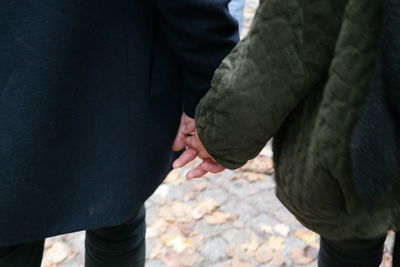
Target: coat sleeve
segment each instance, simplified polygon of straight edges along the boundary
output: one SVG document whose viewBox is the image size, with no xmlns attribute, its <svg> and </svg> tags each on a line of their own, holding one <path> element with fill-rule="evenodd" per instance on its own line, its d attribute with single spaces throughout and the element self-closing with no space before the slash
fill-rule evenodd
<svg viewBox="0 0 400 267">
<path fill-rule="evenodd" d="M 196 120 L 199 136 L 209 153 L 224 167 L 232 169 L 238 168 L 257 155 L 279 129 L 289 114 L 316 84 L 326 77 L 334 52 L 335 43 L 340 28 L 341 20 L 346 0 L 331 1 L 323 0 L 264 0 L 259 7 L 249 34 L 232 52 L 223 62 L 213 78 L 211 90 L 206 94 L 199 104 L 196 110 Z"/>
<path fill-rule="evenodd" d="M 223 58 L 229 53 L 239 40 L 237 23 L 234 18 L 230 15 L 228 8 L 229 0 L 152 0 L 160 17 L 160 23 L 163 28 L 164 32 L 180 63 L 186 85 L 183 93 L 184 103 L 184 112 L 189 116 L 194 117 L 194 110 L 199 101 L 209 88 L 214 71 L 220 64 Z"/>
</svg>

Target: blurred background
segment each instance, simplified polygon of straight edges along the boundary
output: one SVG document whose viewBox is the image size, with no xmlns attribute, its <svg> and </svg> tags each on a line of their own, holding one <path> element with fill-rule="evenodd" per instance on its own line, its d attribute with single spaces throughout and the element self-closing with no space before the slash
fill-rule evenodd
<svg viewBox="0 0 400 267">
<path fill-rule="evenodd" d="M 318 253 L 318 236 L 305 228 L 285 209 L 275 197 L 271 146 L 267 145 L 259 156 L 237 171 L 228 171 L 215 175 L 208 175 L 204 178 L 188 181 L 184 178 L 187 168 L 172 171 L 165 181 L 147 202 L 147 267 L 187 267 L 192 266 L 213 267 L 292 266 L 317 267 L 316 260 Z M 84 231 L 47 239 L 42 267 L 84 267 Z M 250 28 L 251 22 L 258 4 L 258 0 L 246 0 L 244 8 L 241 36 L 245 36 Z M 393 234 L 389 235 L 382 267 L 391 267 L 390 247 L 393 241 Z M 235 7 L 235 13 L 240 12 L 240 0 Z"/>
</svg>

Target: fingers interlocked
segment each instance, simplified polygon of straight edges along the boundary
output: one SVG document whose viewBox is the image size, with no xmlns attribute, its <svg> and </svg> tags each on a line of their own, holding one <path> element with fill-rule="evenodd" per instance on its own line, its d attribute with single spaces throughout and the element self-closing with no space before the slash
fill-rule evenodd
<svg viewBox="0 0 400 267">
<path fill-rule="evenodd" d="M 194 119 L 191 118 L 184 114 L 183 113 L 181 120 L 180 126 L 176 137 L 174 141 L 172 149 L 175 151 L 179 151 L 186 147 L 186 149 L 181 155 L 173 164 L 173 168 L 179 168 L 184 166 L 198 157 L 203 160 L 200 164 L 186 174 L 186 178 L 190 179 L 193 178 L 197 178 L 201 177 L 209 172 L 214 173 L 222 172 L 225 168 L 216 162 L 210 155 L 205 148 L 200 139 L 196 130 L 196 125 Z"/>
</svg>

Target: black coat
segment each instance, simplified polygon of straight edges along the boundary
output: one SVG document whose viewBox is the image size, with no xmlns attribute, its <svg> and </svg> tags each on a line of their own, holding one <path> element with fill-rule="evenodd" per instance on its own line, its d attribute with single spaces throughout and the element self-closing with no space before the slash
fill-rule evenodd
<svg viewBox="0 0 400 267">
<path fill-rule="evenodd" d="M 380 25 L 380 38 L 377 44 L 378 51 L 375 63 L 375 70 L 368 95 L 353 133 L 351 151 L 354 182 L 358 193 L 362 200 L 369 206 L 371 201 L 386 193 L 391 180 L 399 178 L 400 169 L 399 165 L 400 147 L 400 47 L 400 2 L 396 0 L 383 0 L 382 17 L 382 21 Z"/>
<path fill-rule="evenodd" d="M 238 40 L 236 23 L 228 13 L 228 0 L 67 0 L 21 1 L 5 0 L 0 3 L 0 246 L 10 245 L 77 230 L 101 228 L 122 223 L 143 203 L 162 181 L 169 170 L 173 156 L 170 148 L 177 130 L 182 109 L 191 116 L 198 101 L 209 87 L 213 71 Z"/>
</svg>

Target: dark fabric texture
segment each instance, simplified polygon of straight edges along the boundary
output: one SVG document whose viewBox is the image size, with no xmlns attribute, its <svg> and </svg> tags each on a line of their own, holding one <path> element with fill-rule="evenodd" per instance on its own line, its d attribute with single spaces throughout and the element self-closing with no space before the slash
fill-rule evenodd
<svg viewBox="0 0 400 267">
<path fill-rule="evenodd" d="M 124 267 L 145 267 L 146 251 L 146 246 L 145 237 L 146 233 L 145 208 L 143 205 L 139 210 L 131 219 L 121 225 L 113 227 L 96 230 L 86 231 L 85 248 L 86 248 L 85 257 L 85 267 L 109 267 L 113 266 Z"/>
<path fill-rule="evenodd" d="M 395 0 L 385 0 L 383 12 L 382 35 L 381 45 L 384 71 L 384 75 L 386 90 L 391 107 L 395 113 L 397 123 L 400 124 L 400 48 L 400 27 L 397 25 L 400 25 L 400 3 Z"/>
<path fill-rule="evenodd" d="M 0 267 L 41 267 L 42 258 L 44 250 L 44 240 L 41 240 L 8 247 L 0 247 Z"/>
<path fill-rule="evenodd" d="M 147 1 L 131 0 L 116 1 L 74 0 L 62 1 L 51 0 L 47 1 L 0 1 L 0 245 L 4 246 L 21 243 L 76 230 L 101 228 L 121 224 L 141 205 L 163 180 L 170 168 L 174 155 L 170 149 L 177 130 L 182 110 L 191 116 L 199 98 L 208 90 L 213 73 L 224 56 L 231 50 L 238 40 L 237 25 L 227 9 L 228 0 L 151 0 Z"/>
<path fill-rule="evenodd" d="M 145 209 L 143 205 L 129 220 L 120 225 L 102 229 L 87 231 L 86 233 L 85 246 L 86 250 L 85 257 L 85 267 L 110 267 L 114 266 L 123 267 L 143 267 L 145 264 L 145 253 L 146 249 L 145 236 L 146 229 L 145 214 Z M 7 247 L 0 247 L 0 267 L 40 267 L 42 259 L 44 244 L 44 240 Z"/>
<path fill-rule="evenodd" d="M 274 165 L 277 196 L 302 224 L 331 240 L 371 239 L 384 234 L 390 229 L 400 230 L 400 172 L 393 172 L 383 194 L 379 194 L 366 206 L 357 191 L 352 169 L 351 146 L 353 133 L 370 90 L 377 64 L 378 48 L 382 17 L 382 1 L 348 0 L 333 1 L 325 0 L 266 0 L 261 2 L 249 33 L 223 62 L 213 78 L 212 87 L 202 99 L 196 109 L 196 120 L 199 136 L 207 150 L 219 163 L 228 168 L 238 168 L 254 157 L 264 148 L 267 141 L 273 138 Z"/>
<path fill-rule="evenodd" d="M 318 261 L 318 267 L 379 267 L 382 261 L 383 252 L 386 235 L 372 239 L 366 240 L 354 240 L 334 241 L 321 237 Z"/>
<path fill-rule="evenodd" d="M 383 4 L 379 46 L 376 62 L 376 66 L 370 90 L 365 104 L 353 134 L 351 147 L 352 167 L 355 184 L 357 191 L 366 204 L 369 204 L 377 195 L 385 193 L 390 183 L 390 179 L 397 178 L 399 173 L 400 137 L 399 127 L 400 123 L 400 17 L 400 1 L 385 0 Z"/>
</svg>

